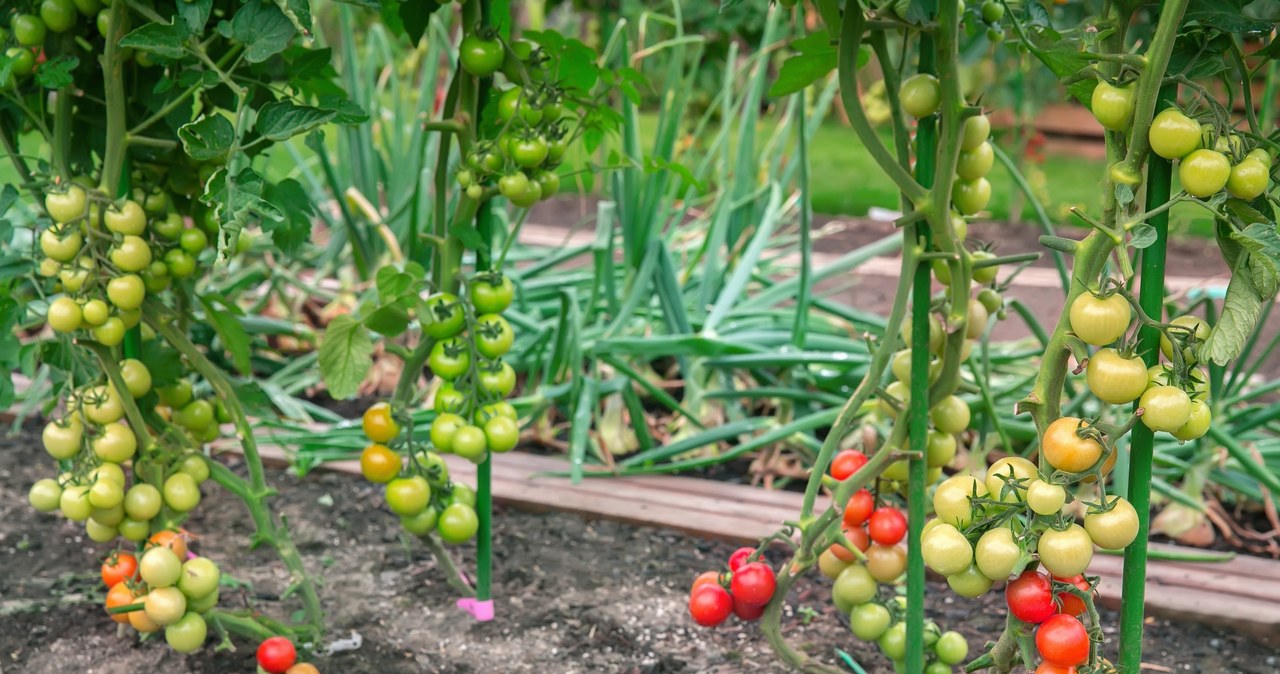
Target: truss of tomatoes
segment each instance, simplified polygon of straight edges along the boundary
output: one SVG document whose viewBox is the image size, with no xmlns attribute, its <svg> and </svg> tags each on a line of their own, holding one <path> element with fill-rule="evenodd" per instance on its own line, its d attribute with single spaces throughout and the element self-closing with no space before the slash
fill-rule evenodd
<svg viewBox="0 0 1280 674">
<path fill-rule="evenodd" d="M 725 622 L 731 614 L 743 621 L 750 622 L 759 620 L 776 590 L 776 574 L 766 561 L 760 561 L 756 548 L 742 547 L 733 552 L 727 562 L 728 572 L 707 571 L 699 575 L 691 587 L 689 599 L 689 613 L 697 624 L 706 627 L 715 627 Z"/>
</svg>

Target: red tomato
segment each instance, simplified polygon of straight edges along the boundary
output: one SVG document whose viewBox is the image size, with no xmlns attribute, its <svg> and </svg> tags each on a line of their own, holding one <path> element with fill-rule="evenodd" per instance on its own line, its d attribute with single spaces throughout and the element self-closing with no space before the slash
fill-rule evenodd
<svg viewBox="0 0 1280 674">
<path fill-rule="evenodd" d="M 870 541 L 866 529 L 860 526 L 850 527 L 846 525 L 843 529 L 844 535 L 854 547 L 864 552 L 870 547 Z M 852 562 L 857 560 L 857 556 L 842 545 L 834 544 L 829 548 L 835 556 L 842 561 L 847 562 Z"/>
<path fill-rule="evenodd" d="M 137 574 L 138 564 L 135 556 L 129 553 L 114 553 L 101 565 L 101 576 L 105 586 L 111 588 L 124 581 L 132 579 Z"/>
<path fill-rule="evenodd" d="M 893 507 L 881 507 L 874 512 L 868 521 L 867 527 L 870 538 L 879 545 L 890 546 L 895 545 L 903 539 L 906 533 L 907 523 L 905 516 L 897 509 Z"/>
<path fill-rule="evenodd" d="M 850 527 L 857 527 L 862 525 L 870 516 L 874 510 L 874 498 L 868 490 L 862 488 L 852 496 L 846 506 L 843 516 L 844 523 Z"/>
<path fill-rule="evenodd" d="M 761 562 L 753 562 L 741 566 L 733 575 L 730 585 L 730 589 L 735 600 L 745 603 L 759 605 L 767 604 L 773 596 L 776 589 L 776 579 L 774 571 L 768 564 Z"/>
<path fill-rule="evenodd" d="M 689 607 L 690 614 L 696 623 L 705 627 L 714 627 L 724 622 L 732 611 L 733 601 L 728 591 L 718 585 L 712 584 L 705 584 L 693 591 L 690 596 Z"/>
<path fill-rule="evenodd" d="M 1077 669 L 1074 667 L 1064 667 L 1045 661 L 1040 664 L 1035 671 L 1035 674 L 1077 674 Z"/>
<path fill-rule="evenodd" d="M 290 640 L 284 637 L 270 637 L 262 642 L 257 649 L 257 660 L 260 667 L 271 674 L 282 674 L 296 663 L 297 656 L 296 649 Z"/>
<path fill-rule="evenodd" d="M 741 547 L 733 552 L 728 559 L 728 566 L 731 571 L 736 572 L 756 550 L 750 547 Z"/>
<path fill-rule="evenodd" d="M 1078 617 L 1084 613 L 1086 609 L 1086 604 L 1081 598 L 1069 592 L 1059 592 L 1057 597 L 1061 607 L 1060 611 L 1061 613 Z M 1090 589 L 1090 585 L 1083 575 L 1078 575 L 1066 578 L 1055 577 L 1054 580 L 1063 583 L 1073 584 L 1082 591 L 1088 592 Z"/>
<path fill-rule="evenodd" d="M 691 587 L 690 592 L 693 593 L 701 586 L 706 584 L 719 585 L 719 581 L 720 573 L 716 571 L 705 571 L 697 576 Z"/>
<path fill-rule="evenodd" d="M 1027 569 L 1016 579 L 1008 583 L 1006 590 L 1006 600 L 1011 612 L 1016 618 L 1029 623 L 1040 623 L 1057 613 L 1057 608 L 1052 590 L 1052 584 L 1049 576 Z"/>
<path fill-rule="evenodd" d="M 1059 614 L 1051 617 L 1040 625 L 1036 633 L 1037 648 L 1044 660 L 1060 666 L 1069 667 L 1081 665 L 1089 659 L 1090 641 L 1087 631 L 1078 619 L 1069 615 Z"/>
<path fill-rule="evenodd" d="M 868 462 L 866 455 L 858 450 L 849 449 L 838 452 L 832 460 L 829 469 L 831 475 L 834 479 L 842 481 L 851 476 Z"/>
<path fill-rule="evenodd" d="M 734 596 L 732 610 L 735 616 L 741 620 L 750 622 L 760 619 L 763 614 L 766 604 L 748 604 L 743 602 Z"/>
</svg>

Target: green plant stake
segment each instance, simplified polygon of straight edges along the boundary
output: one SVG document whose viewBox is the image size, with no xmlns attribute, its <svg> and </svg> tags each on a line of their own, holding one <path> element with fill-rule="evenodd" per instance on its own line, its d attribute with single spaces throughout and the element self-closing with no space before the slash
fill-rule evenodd
<svg viewBox="0 0 1280 674">
<path fill-rule="evenodd" d="M 1123 604 L 1122 608 L 1120 642 L 1120 663 L 1123 672 L 1138 672 L 1141 666 L 1147 553 L 1150 522 L 1150 502 L 1154 445 L 1154 432 L 1143 423 L 1134 425 L 1131 437 L 1128 482 L 1128 499 L 1139 514 L 1139 524 L 1136 540 L 1125 550 L 1122 585 Z M 1142 252 L 1141 279 L 1139 302 L 1147 315 L 1157 319 L 1163 315 L 1164 286 L 1169 210 L 1164 210 L 1146 221 L 1156 230 L 1157 240 Z M 1146 208 L 1150 210 L 1168 202 L 1171 191 L 1172 163 L 1152 154 L 1148 161 Z M 1149 367 L 1159 362 L 1159 329 L 1144 325 L 1141 329 L 1139 351 Z M 1176 99 L 1177 86 L 1171 85 L 1161 88 L 1156 109 L 1163 109 Z"/>
</svg>

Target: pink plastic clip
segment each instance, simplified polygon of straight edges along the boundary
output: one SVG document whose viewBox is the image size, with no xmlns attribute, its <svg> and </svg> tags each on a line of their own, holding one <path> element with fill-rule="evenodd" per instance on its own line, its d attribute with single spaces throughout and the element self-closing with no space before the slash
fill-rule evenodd
<svg viewBox="0 0 1280 674">
<path fill-rule="evenodd" d="M 494 607 L 492 599 L 483 601 L 472 598 L 461 598 L 456 601 L 456 607 L 471 614 L 476 621 L 485 622 L 493 620 L 494 616 Z"/>
</svg>

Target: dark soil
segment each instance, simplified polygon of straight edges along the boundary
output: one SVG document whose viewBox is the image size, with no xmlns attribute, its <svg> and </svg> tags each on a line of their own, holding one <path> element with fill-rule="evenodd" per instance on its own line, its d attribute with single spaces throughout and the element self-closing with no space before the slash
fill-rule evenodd
<svg viewBox="0 0 1280 674">
<path fill-rule="evenodd" d="M 685 615 L 686 586 L 699 571 L 717 567 L 732 549 L 676 534 L 563 515 L 537 515 L 501 510 L 497 514 L 495 576 L 497 620 L 477 624 L 453 607 L 455 596 L 421 546 L 402 546 L 393 517 L 383 510 L 379 490 L 352 477 L 315 472 L 302 479 L 274 470 L 269 480 L 282 491 L 275 505 L 287 518 L 309 569 L 323 576 L 322 592 L 330 638 L 363 637 L 360 649 L 313 659 L 328 674 L 568 672 L 688 673 L 783 672 L 754 626 L 734 623 L 712 631 L 694 627 Z M 95 572 L 106 547 L 90 543 L 75 524 L 30 510 L 24 499 L 30 483 L 53 472 L 51 463 L 39 448 L 38 432 L 28 431 L 0 441 L 0 582 L 0 671 L 26 674 L 191 672 L 248 674 L 254 671 L 252 647 L 242 642 L 236 651 L 177 656 L 161 643 L 139 642 L 134 634 L 120 634 L 99 608 L 103 592 Z M 277 597 L 287 583 L 282 567 L 268 550 L 247 551 L 250 528 L 239 501 L 206 486 L 205 499 L 188 526 L 202 535 L 196 548 L 219 562 L 225 573 L 253 589 L 223 588 L 222 607 L 253 606 L 281 618 L 298 607 Z M 1280 670 L 1280 657 L 1237 636 L 1199 626 L 1155 621 L 1149 625 L 1145 660 L 1163 671 L 1273 673 Z M 852 652 L 870 673 L 890 671 L 873 646 L 856 641 L 831 607 L 826 580 L 802 583 L 793 594 L 785 629 L 793 644 L 821 660 L 833 662 L 836 647 Z M 1003 613 L 1001 595 L 991 592 L 980 602 L 960 600 L 941 587 L 931 587 L 928 611 L 944 629 L 957 629 L 969 637 L 972 651 L 997 634 Z M 1108 612 L 1105 623 L 1116 625 L 1116 615 Z"/>
</svg>

